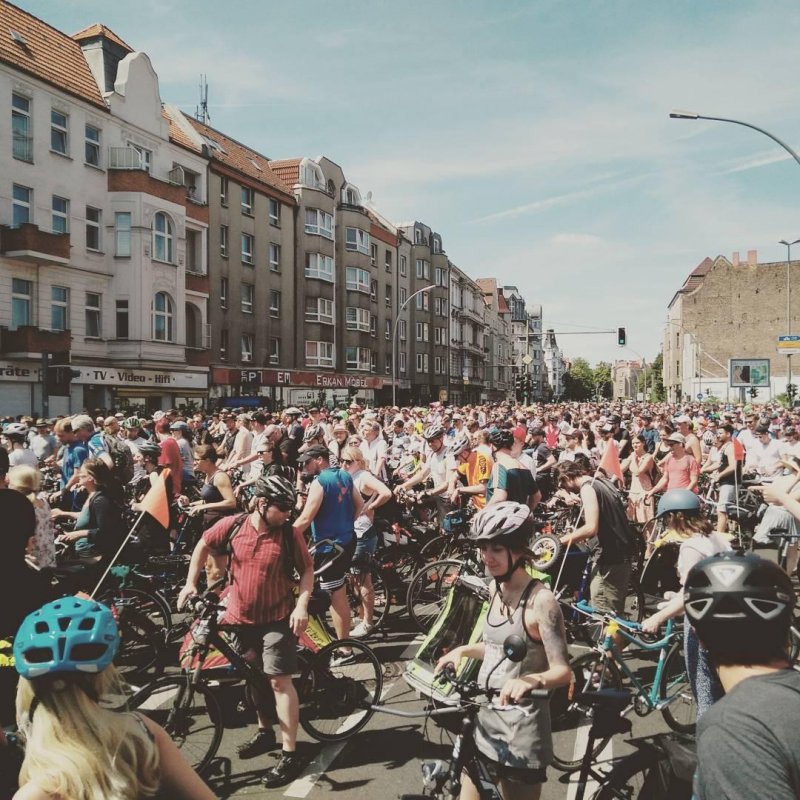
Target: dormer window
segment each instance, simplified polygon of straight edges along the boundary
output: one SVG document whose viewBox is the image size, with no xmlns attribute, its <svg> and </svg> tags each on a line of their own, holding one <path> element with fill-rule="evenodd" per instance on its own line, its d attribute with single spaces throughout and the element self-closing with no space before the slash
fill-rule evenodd
<svg viewBox="0 0 800 800">
<path fill-rule="evenodd" d="M 324 191 L 326 190 L 326 184 L 324 175 L 319 165 L 309 159 L 303 159 L 300 166 L 300 181 L 303 186 Z"/>
<path fill-rule="evenodd" d="M 354 206 L 361 206 L 363 205 L 361 196 L 359 190 L 354 186 L 350 184 L 345 184 L 342 189 L 342 202 L 347 205 Z"/>
</svg>

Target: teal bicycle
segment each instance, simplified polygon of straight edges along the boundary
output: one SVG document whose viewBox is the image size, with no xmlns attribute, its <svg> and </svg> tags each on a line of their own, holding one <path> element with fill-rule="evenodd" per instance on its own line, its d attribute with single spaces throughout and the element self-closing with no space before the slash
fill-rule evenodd
<svg viewBox="0 0 800 800">
<path fill-rule="evenodd" d="M 638 716 L 645 716 L 654 711 L 660 711 L 671 730 L 681 733 L 694 733 L 697 709 L 685 667 L 682 630 L 672 619 L 667 622 L 663 637 L 654 642 L 641 639 L 641 624 L 598 612 L 582 600 L 574 605 L 575 610 L 592 618 L 605 628 L 597 647 L 571 660 L 572 681 L 568 689 L 559 690 L 551 701 L 552 731 L 577 730 L 580 726 L 590 724 L 594 713 L 592 704 L 576 700 L 600 689 L 621 690 L 624 677 L 630 683 L 631 702 L 623 713 L 627 715 L 632 709 Z M 642 681 L 629 666 L 626 658 L 631 648 L 637 657 L 659 654 L 652 682 Z M 556 743 L 553 766 L 564 771 L 572 771 L 581 767 L 582 755 L 562 751 Z M 610 736 L 596 740 L 592 755 L 595 759 L 610 741 Z M 631 646 L 624 656 L 615 645 L 615 636 L 620 636 Z"/>
</svg>

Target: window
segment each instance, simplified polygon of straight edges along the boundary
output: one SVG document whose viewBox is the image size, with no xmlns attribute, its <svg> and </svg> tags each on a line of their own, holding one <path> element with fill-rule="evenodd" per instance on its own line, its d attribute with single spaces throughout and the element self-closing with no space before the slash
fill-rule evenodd
<svg viewBox="0 0 800 800">
<path fill-rule="evenodd" d="M 333 304 L 331 300 L 319 297 L 306 297 L 305 317 L 306 321 L 327 324 L 334 324 L 333 311 Z"/>
<path fill-rule="evenodd" d="M 276 318 L 280 317 L 281 307 L 281 293 L 276 290 L 270 290 L 270 294 L 269 296 L 270 302 L 269 309 L 271 317 Z"/>
<path fill-rule="evenodd" d="M 14 158 L 29 162 L 33 162 L 33 151 L 31 129 L 31 100 L 19 94 L 12 94 L 12 154 Z"/>
<path fill-rule="evenodd" d="M 158 212 L 154 215 L 153 228 L 153 253 L 155 259 L 163 262 L 174 263 L 174 258 L 173 243 L 174 237 L 172 220 L 163 212 Z"/>
<path fill-rule="evenodd" d="M 131 257 L 131 212 L 117 212 L 115 215 L 115 255 L 118 257 Z"/>
<path fill-rule="evenodd" d="M 441 316 L 447 316 L 447 301 L 443 298 L 438 297 L 434 299 L 434 311 L 436 315 Z"/>
<path fill-rule="evenodd" d="M 101 324 L 101 295 L 96 293 L 87 292 L 85 296 L 85 336 L 91 338 L 100 338 L 102 329 Z"/>
<path fill-rule="evenodd" d="M 13 227 L 18 227 L 21 225 L 32 221 L 33 195 L 33 189 L 19 185 L 13 184 L 13 200 L 12 223 Z"/>
<path fill-rule="evenodd" d="M 224 361 L 227 360 L 229 338 L 228 334 L 228 330 L 226 328 L 221 330 L 220 335 L 220 360 Z"/>
<path fill-rule="evenodd" d="M 363 371 L 369 372 L 371 368 L 371 354 L 369 348 L 356 347 L 352 346 L 346 346 L 345 351 L 346 369 L 350 370 Z"/>
<path fill-rule="evenodd" d="M 354 307 L 346 307 L 346 327 L 350 330 L 357 330 L 367 332 L 370 330 L 370 314 L 368 310 Z"/>
<path fill-rule="evenodd" d="M 129 300 L 116 300 L 116 339 L 129 339 Z"/>
<path fill-rule="evenodd" d="M 390 375 L 392 372 L 392 358 L 391 354 L 387 353 L 385 357 L 385 374 Z"/>
<path fill-rule="evenodd" d="M 174 341 L 173 332 L 173 322 L 174 314 L 172 301 L 168 294 L 164 292 L 159 292 L 155 294 L 152 305 L 152 338 L 157 341 L 170 342 Z"/>
<path fill-rule="evenodd" d="M 399 371 L 404 374 L 407 370 L 407 354 L 404 352 L 400 352 L 399 355 L 398 361 L 399 367 Z"/>
<path fill-rule="evenodd" d="M 428 354 L 418 353 L 416 355 L 416 368 L 417 372 L 422 373 L 426 373 L 430 370 L 428 369 L 429 363 L 429 358 Z"/>
<path fill-rule="evenodd" d="M 63 331 L 68 329 L 69 325 L 68 302 L 69 288 L 53 286 L 51 289 L 51 330 L 58 331 Z"/>
<path fill-rule="evenodd" d="M 416 325 L 416 341 L 421 342 L 421 341 L 428 342 L 429 340 L 429 323 L 417 322 Z"/>
<path fill-rule="evenodd" d="M 242 334 L 241 339 L 241 360 L 243 363 L 252 362 L 253 358 L 253 334 Z"/>
<path fill-rule="evenodd" d="M 358 252 L 365 254 L 370 254 L 371 245 L 370 242 L 370 237 L 368 233 L 360 229 L 352 227 L 347 227 L 345 233 L 345 246 L 347 250 Z M 378 247 L 375 245 L 375 252 Z"/>
<path fill-rule="evenodd" d="M 280 205 L 278 201 L 272 198 L 268 198 L 269 223 L 274 226 L 280 226 Z"/>
<path fill-rule="evenodd" d="M 331 215 L 318 209 L 308 208 L 305 213 L 305 232 L 309 234 L 316 234 L 329 239 L 333 239 L 333 220 Z"/>
<path fill-rule="evenodd" d="M 68 155 L 68 116 L 61 112 L 55 110 L 51 110 L 51 151 L 64 155 Z"/>
<path fill-rule="evenodd" d="M 385 250 L 385 257 L 384 262 L 385 266 L 385 270 L 388 274 L 392 272 L 392 252 L 389 250 Z"/>
<path fill-rule="evenodd" d="M 254 294 L 254 285 L 246 283 L 240 283 L 241 307 L 242 313 L 253 314 Z"/>
<path fill-rule="evenodd" d="M 221 176 L 220 179 L 220 202 L 223 207 L 228 207 L 228 190 L 229 190 L 227 177 Z"/>
<path fill-rule="evenodd" d="M 317 253 L 307 253 L 306 259 L 305 277 L 310 278 L 314 278 L 334 282 L 333 265 L 333 258 Z"/>
<path fill-rule="evenodd" d="M 242 186 L 241 189 L 241 208 L 243 214 L 252 215 L 253 203 L 253 191 L 250 187 Z"/>
<path fill-rule="evenodd" d="M 219 297 L 220 306 L 223 310 L 227 308 L 228 287 L 228 278 L 222 277 L 220 280 L 220 299 Z"/>
<path fill-rule="evenodd" d="M 68 221 L 69 217 L 68 213 L 69 205 L 69 200 L 54 195 L 52 198 L 52 229 L 53 233 L 64 234 L 68 233 Z"/>
<path fill-rule="evenodd" d="M 430 279 L 430 265 L 428 261 L 420 259 L 416 260 L 416 277 L 419 278 Z"/>
<path fill-rule="evenodd" d="M 447 287 L 447 270 L 443 268 L 437 267 L 435 269 L 435 279 L 434 281 L 437 286 Z"/>
<path fill-rule="evenodd" d="M 372 301 L 377 301 L 377 293 L 378 285 L 377 280 L 371 280 L 370 285 L 370 297 Z"/>
<path fill-rule="evenodd" d="M 377 353 L 374 351 L 370 351 L 370 372 L 373 373 L 377 372 Z"/>
<path fill-rule="evenodd" d="M 101 163 L 101 130 L 91 125 L 85 124 L 85 163 L 93 166 L 100 167 Z"/>
<path fill-rule="evenodd" d="M 333 342 L 309 341 L 308 339 L 305 343 L 305 360 L 306 366 L 330 367 L 334 367 L 333 350 Z"/>
<path fill-rule="evenodd" d="M 399 297 L 400 306 L 402 307 L 407 301 L 407 289 L 401 286 Z"/>
<path fill-rule="evenodd" d="M 434 374 L 443 374 L 444 371 L 442 365 L 442 359 L 440 356 L 436 356 L 434 360 Z"/>
<path fill-rule="evenodd" d="M 446 344 L 446 338 L 443 342 L 442 337 L 442 333 L 445 329 L 438 327 L 434 327 L 434 343 L 438 345 L 439 344 Z"/>
<path fill-rule="evenodd" d="M 346 288 L 349 290 L 362 292 L 368 294 L 370 291 L 370 278 L 369 273 L 365 270 L 353 267 L 346 267 Z"/>
<path fill-rule="evenodd" d="M 101 248 L 100 228 L 101 224 L 101 210 L 88 206 L 86 208 L 86 248 L 90 250 L 99 251 Z"/>
<path fill-rule="evenodd" d="M 377 320 L 378 322 L 377 316 L 371 314 L 370 319 L 370 333 L 373 338 L 377 337 Z"/>
<path fill-rule="evenodd" d="M 272 365 L 278 365 L 280 358 L 280 339 L 272 337 L 269 341 L 270 348 L 269 355 L 269 363 Z"/>
<path fill-rule="evenodd" d="M 386 319 L 388 320 L 385 320 L 385 339 L 390 341 L 391 337 L 391 329 L 392 325 L 390 320 Z"/>
<path fill-rule="evenodd" d="M 433 253 L 437 254 L 441 253 L 441 239 L 437 236 L 433 236 Z"/>
<path fill-rule="evenodd" d="M 424 243 L 424 239 L 423 234 L 421 230 L 415 227 L 414 234 L 414 238 L 415 244 L 419 245 Z"/>
<path fill-rule="evenodd" d="M 220 256 L 227 258 L 228 252 L 228 236 L 229 230 L 227 225 L 220 225 Z"/>
<path fill-rule="evenodd" d="M 392 291 L 392 286 L 387 284 L 385 288 L 385 303 L 386 307 L 391 308 L 393 304 Z"/>
<path fill-rule="evenodd" d="M 244 264 L 253 265 L 254 261 L 253 251 L 254 237 L 249 234 L 243 233 L 241 236 L 241 260 Z"/>
<path fill-rule="evenodd" d="M 400 319 L 398 326 L 399 336 L 400 340 L 407 340 L 407 321 Z"/>
<path fill-rule="evenodd" d="M 151 151 L 143 147 L 130 142 L 128 142 L 128 146 L 138 154 L 140 168 L 150 174 L 152 154 Z"/>
<path fill-rule="evenodd" d="M 27 326 L 32 325 L 32 281 L 12 278 L 12 310 L 11 329 L 14 330 L 21 326 Z"/>
<path fill-rule="evenodd" d="M 417 295 L 415 299 L 415 305 L 418 310 L 429 310 L 429 301 L 428 292 L 424 292 Z"/>
<path fill-rule="evenodd" d="M 404 277 L 407 275 L 407 257 L 401 254 L 400 259 L 400 275 Z"/>
<path fill-rule="evenodd" d="M 373 267 L 377 267 L 378 251 L 378 247 L 376 243 L 372 243 L 370 247 L 370 252 L 371 264 Z"/>
<path fill-rule="evenodd" d="M 280 272 L 280 251 L 281 249 L 279 245 L 274 243 L 269 243 L 268 249 L 269 269 L 274 272 Z"/>
</svg>

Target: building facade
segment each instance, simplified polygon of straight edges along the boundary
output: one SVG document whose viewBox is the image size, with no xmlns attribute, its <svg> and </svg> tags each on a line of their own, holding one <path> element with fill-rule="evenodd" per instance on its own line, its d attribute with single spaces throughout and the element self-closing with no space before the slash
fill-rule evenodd
<svg viewBox="0 0 800 800">
<path fill-rule="evenodd" d="M 453 403 L 480 403 L 487 398 L 487 377 L 491 377 L 486 367 L 490 362 L 490 341 L 486 319 L 486 308 L 481 287 L 460 268 L 450 264 L 450 324 L 449 393 Z"/>
<path fill-rule="evenodd" d="M 637 399 L 639 392 L 638 386 L 640 378 L 643 373 L 643 367 L 640 361 L 632 360 L 617 360 L 612 365 L 611 371 L 613 399 L 618 400 L 623 400 L 628 399 L 633 400 Z"/>
<path fill-rule="evenodd" d="M 549 396 L 557 400 L 561 397 L 564 391 L 563 377 L 566 371 L 564 356 L 557 342 L 556 335 L 552 329 L 548 329 L 545 334 L 544 339 L 543 355 L 544 365 L 548 380 L 550 394 Z"/>
</svg>

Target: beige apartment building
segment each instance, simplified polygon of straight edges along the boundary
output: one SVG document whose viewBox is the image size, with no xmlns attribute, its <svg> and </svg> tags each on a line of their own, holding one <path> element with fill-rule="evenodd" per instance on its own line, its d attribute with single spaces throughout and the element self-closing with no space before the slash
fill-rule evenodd
<svg viewBox="0 0 800 800">
<path fill-rule="evenodd" d="M 632 399 L 637 399 L 638 389 L 638 382 L 643 371 L 641 362 L 634 360 L 617 360 L 612 365 L 611 371 L 613 399 L 617 400 Z"/>
</svg>

